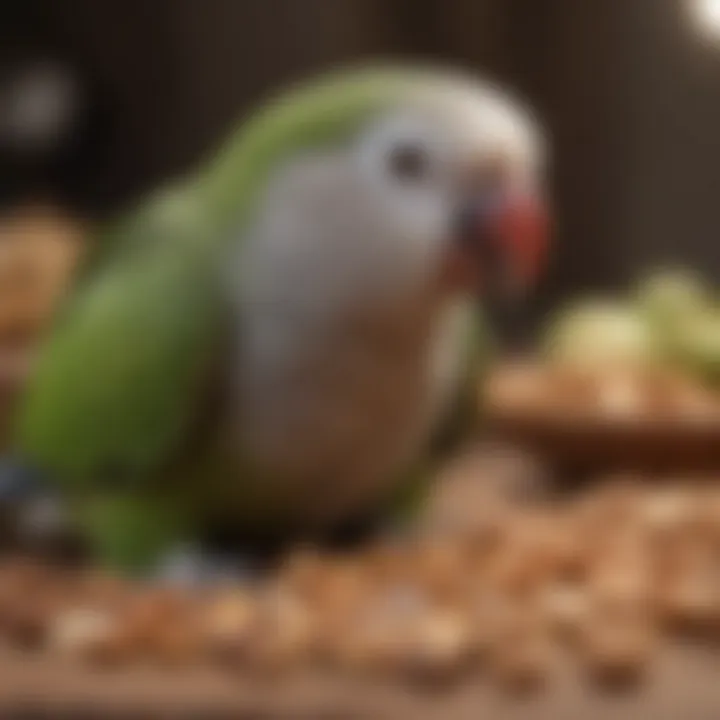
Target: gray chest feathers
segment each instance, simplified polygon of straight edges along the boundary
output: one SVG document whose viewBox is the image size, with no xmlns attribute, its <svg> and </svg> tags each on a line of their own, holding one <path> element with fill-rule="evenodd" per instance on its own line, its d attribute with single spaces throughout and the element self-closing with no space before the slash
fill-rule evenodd
<svg viewBox="0 0 720 720">
<path fill-rule="evenodd" d="M 421 452 L 423 446 L 447 409 L 459 376 L 462 326 L 460 312 L 447 310 L 428 330 L 395 335 L 370 326 L 314 327 L 297 306 L 284 312 L 269 310 L 244 320 L 242 346 L 235 365 L 234 426 L 238 446 L 272 476 L 306 491 L 310 505 L 351 505 L 368 501 L 402 479 L 402 473 Z"/>
<path fill-rule="evenodd" d="M 235 263 L 229 264 L 237 327 L 235 360 L 232 367 L 231 441 L 271 478 L 287 487 L 306 506 L 302 512 L 332 517 L 368 502 L 402 479 L 401 474 L 416 457 L 449 404 L 461 371 L 469 307 L 442 299 L 427 279 L 425 262 L 387 241 L 381 219 L 351 195 L 331 163 L 312 174 L 304 173 L 300 185 L 291 183 L 292 175 L 272 193 L 255 229 L 237 245 Z M 313 178 L 324 187 L 322 192 L 312 193 Z"/>
</svg>

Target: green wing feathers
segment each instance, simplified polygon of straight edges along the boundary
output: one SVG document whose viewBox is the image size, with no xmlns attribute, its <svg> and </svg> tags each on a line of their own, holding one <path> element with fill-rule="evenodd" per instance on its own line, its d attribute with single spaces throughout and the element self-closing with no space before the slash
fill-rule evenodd
<svg viewBox="0 0 720 720">
<path fill-rule="evenodd" d="M 93 269 L 63 310 L 39 360 L 16 426 L 17 449 L 31 460 L 75 483 L 92 482 L 97 473 L 110 472 L 135 476 L 149 474 L 162 465 L 181 442 L 203 394 L 207 372 L 222 332 L 222 305 L 217 280 L 217 243 L 211 243 L 212 224 L 203 218 L 190 193 L 182 192 L 153 199 L 134 215 L 111 230 L 112 237 L 101 266 Z"/>
</svg>

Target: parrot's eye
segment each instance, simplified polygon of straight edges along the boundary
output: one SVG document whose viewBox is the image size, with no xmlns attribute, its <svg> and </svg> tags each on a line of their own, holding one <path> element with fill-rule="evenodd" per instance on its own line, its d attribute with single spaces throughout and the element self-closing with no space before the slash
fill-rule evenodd
<svg viewBox="0 0 720 720">
<path fill-rule="evenodd" d="M 389 170 L 396 179 L 411 182 L 415 182 L 423 180 L 429 171 L 430 165 L 430 159 L 426 151 L 419 144 L 413 144 L 407 143 L 398 145 L 390 150 L 388 156 L 388 166 Z"/>
<path fill-rule="evenodd" d="M 448 148 L 445 137 L 433 125 L 414 115 L 402 115 L 384 119 L 377 125 L 372 126 L 360 136 L 359 161 L 374 184 L 381 179 L 382 184 L 375 187 L 383 187 L 396 199 L 401 196 L 409 202 L 415 202 L 424 193 L 432 193 L 443 184 L 447 171 Z"/>
</svg>

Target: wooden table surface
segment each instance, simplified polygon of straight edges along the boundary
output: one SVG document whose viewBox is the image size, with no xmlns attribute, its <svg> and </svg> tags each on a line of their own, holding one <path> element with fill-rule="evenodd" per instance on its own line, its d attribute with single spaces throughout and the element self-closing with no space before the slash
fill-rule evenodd
<svg viewBox="0 0 720 720">
<path fill-rule="evenodd" d="M 383 685 L 337 677 L 299 676 L 275 681 L 228 675 L 213 669 L 167 669 L 135 667 L 131 669 L 91 670 L 51 656 L 25 656 L 0 647 L 0 719 L 15 717 L 172 718 L 176 717 L 219 718 L 347 718 L 445 720 L 488 718 L 495 720 L 530 718 L 540 720 L 715 720 L 720 717 L 720 647 L 715 653 L 706 649 L 676 647 L 657 657 L 645 684 L 637 690 L 621 696 L 603 693 L 584 680 L 577 664 L 563 663 L 544 691 L 533 697 L 521 699 L 505 695 L 479 674 L 451 691 L 430 693 L 410 689 L 396 683 Z M 488 453 L 487 448 L 475 449 L 449 468 L 439 493 L 427 518 L 431 531 L 434 520 L 447 521 L 448 505 L 484 507 L 485 499 L 511 489 L 529 489 L 539 478 L 533 465 L 510 453 Z M 524 473 L 526 482 L 515 482 Z"/>
<path fill-rule="evenodd" d="M 33 710 L 32 717 L 75 717 L 332 718 L 394 718 L 426 720 L 474 720 L 478 718 L 552 720 L 712 720 L 720 716 L 720 656 L 679 648 L 658 659 L 645 685 L 637 691 L 620 695 L 603 694 L 581 680 L 574 670 L 566 669 L 535 697 L 509 697 L 479 677 L 451 691 L 431 693 L 356 681 L 300 676 L 279 682 L 252 680 L 199 670 L 156 670 L 137 668 L 125 671 L 90 672 L 49 658 L 33 659 L 8 654 L 0 655 L 0 718 L 12 717 Z"/>
</svg>

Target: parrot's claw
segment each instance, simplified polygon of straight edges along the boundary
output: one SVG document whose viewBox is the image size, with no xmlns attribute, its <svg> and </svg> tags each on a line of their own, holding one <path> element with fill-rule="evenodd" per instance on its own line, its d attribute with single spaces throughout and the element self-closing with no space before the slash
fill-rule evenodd
<svg viewBox="0 0 720 720">
<path fill-rule="evenodd" d="M 155 574 L 155 579 L 161 583 L 186 587 L 204 586 L 231 583 L 244 583 L 253 579 L 256 572 L 251 561 L 241 555 L 225 555 L 209 552 L 199 545 L 190 545 L 174 548 L 162 559 Z"/>
</svg>

